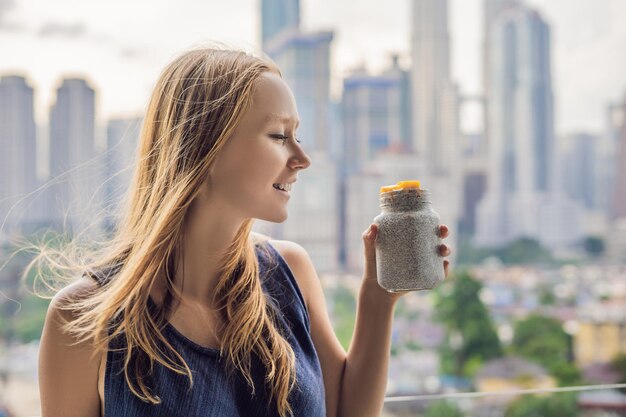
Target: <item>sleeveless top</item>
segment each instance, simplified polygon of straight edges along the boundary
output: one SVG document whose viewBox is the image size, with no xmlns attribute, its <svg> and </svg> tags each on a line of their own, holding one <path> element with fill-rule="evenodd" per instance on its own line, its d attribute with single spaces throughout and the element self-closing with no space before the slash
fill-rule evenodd
<svg viewBox="0 0 626 417">
<path fill-rule="evenodd" d="M 255 354 L 251 359 L 251 374 L 255 387 L 254 395 L 242 374 L 238 371 L 230 379 L 219 350 L 202 346 L 188 339 L 169 323 L 165 324 L 162 334 L 184 359 L 192 372 L 194 382 L 191 390 L 188 375 L 179 375 L 156 362 L 151 377 L 151 392 L 161 398 L 161 404 L 155 405 L 142 401 L 130 391 L 124 376 L 124 350 L 117 350 L 124 347 L 123 337 L 115 339 L 112 343 L 116 349 L 109 345 L 104 384 L 105 417 L 262 417 L 278 415 L 274 400 L 271 405 L 274 409 L 268 409 L 269 390 L 264 384 L 265 368 Z M 261 248 L 255 245 L 263 290 L 269 302 L 274 304 L 281 313 L 275 315 L 283 334 L 295 353 L 296 383 L 288 397 L 295 417 L 325 417 L 325 394 L 320 363 L 310 335 L 310 322 L 303 298 L 292 272 L 284 259 L 270 243 L 266 241 L 264 245 L 272 256 L 268 256 Z M 98 282 L 102 278 L 92 275 Z M 154 303 L 149 297 L 149 302 L 153 308 Z"/>
</svg>

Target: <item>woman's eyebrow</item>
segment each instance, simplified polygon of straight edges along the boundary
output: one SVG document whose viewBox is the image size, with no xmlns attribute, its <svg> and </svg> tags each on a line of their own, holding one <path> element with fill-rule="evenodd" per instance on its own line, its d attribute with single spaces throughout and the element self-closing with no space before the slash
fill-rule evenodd
<svg viewBox="0 0 626 417">
<path fill-rule="evenodd" d="M 291 117 L 287 115 L 283 115 L 275 113 L 271 113 L 266 116 L 265 121 L 265 122 L 278 121 L 282 122 L 286 124 L 292 123 L 294 120 L 294 118 Z M 297 129 L 300 124 L 300 120 L 295 118 L 295 128 Z"/>
</svg>

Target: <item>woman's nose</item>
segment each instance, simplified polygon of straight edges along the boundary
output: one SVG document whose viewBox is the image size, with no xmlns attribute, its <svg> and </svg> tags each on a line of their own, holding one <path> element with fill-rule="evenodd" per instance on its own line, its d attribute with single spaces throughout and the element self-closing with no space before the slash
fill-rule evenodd
<svg viewBox="0 0 626 417">
<path fill-rule="evenodd" d="M 295 155 L 290 159 L 292 169 L 304 169 L 308 168 L 311 164 L 311 158 L 304 151 L 301 147 L 298 147 Z"/>
</svg>

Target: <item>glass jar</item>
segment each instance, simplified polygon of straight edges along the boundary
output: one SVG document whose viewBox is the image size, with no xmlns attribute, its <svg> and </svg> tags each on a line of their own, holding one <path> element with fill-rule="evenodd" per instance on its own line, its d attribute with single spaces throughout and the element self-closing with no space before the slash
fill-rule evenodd
<svg viewBox="0 0 626 417">
<path fill-rule="evenodd" d="M 401 181 L 394 185 L 381 187 L 380 192 L 380 203 L 381 213 L 372 221 L 379 227 L 375 244 L 377 263 L 377 277 L 379 285 L 390 292 L 423 290 L 435 288 L 445 277 L 443 261 L 439 253 L 439 246 L 442 242 L 439 231 L 440 217 L 431 207 L 429 190 L 421 189 L 419 181 Z"/>
</svg>

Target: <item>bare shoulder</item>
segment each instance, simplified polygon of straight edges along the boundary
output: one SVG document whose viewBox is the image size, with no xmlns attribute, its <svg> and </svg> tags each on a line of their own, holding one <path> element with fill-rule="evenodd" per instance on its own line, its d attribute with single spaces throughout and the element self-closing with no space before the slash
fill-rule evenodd
<svg viewBox="0 0 626 417">
<path fill-rule="evenodd" d="M 271 239 L 267 241 L 277 250 L 287 263 L 292 272 L 305 299 L 307 310 L 309 309 L 311 293 L 311 285 L 315 284 L 312 280 L 318 281 L 318 277 L 308 252 L 300 245 L 294 242 L 286 240 L 273 240 Z"/>
<path fill-rule="evenodd" d="M 77 280 L 64 288 L 56 294 L 49 305 L 40 342 L 39 359 L 39 382 L 42 412 L 42 417 L 71 416 L 100 416 L 100 400 L 98 394 L 98 375 L 99 361 L 93 357 L 94 351 L 92 345 L 88 341 L 79 343 L 65 331 L 63 324 L 76 318 L 76 313 L 67 308 L 72 302 L 86 297 L 97 289 L 97 283 L 89 278 L 85 277 Z"/>
<path fill-rule="evenodd" d="M 67 309 L 68 305 L 73 301 L 84 299 L 94 292 L 98 290 L 98 285 L 94 279 L 84 276 L 71 283 L 56 293 L 56 294 L 51 301 L 48 312 L 57 313 L 68 319 L 72 319 L 76 316 Z"/>
</svg>

